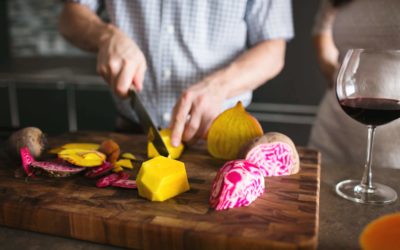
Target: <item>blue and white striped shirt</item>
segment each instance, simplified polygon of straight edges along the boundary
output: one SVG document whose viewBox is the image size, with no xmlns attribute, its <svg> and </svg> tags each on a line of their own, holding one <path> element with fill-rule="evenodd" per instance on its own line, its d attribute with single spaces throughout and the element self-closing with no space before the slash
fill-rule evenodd
<svg viewBox="0 0 400 250">
<path fill-rule="evenodd" d="M 145 76 L 141 98 L 156 124 L 161 127 L 168 126 L 173 107 L 183 91 L 191 85 L 199 81 L 208 74 L 227 65 L 248 48 L 262 41 L 273 39 L 289 39 L 293 37 L 293 30 L 291 0 L 199 0 L 195 1 L 183 0 L 103 0 L 111 22 L 117 26 L 136 42 L 144 54 L 147 61 L 148 69 Z M 118 109 L 126 117 L 135 120 L 135 115 L 131 109 L 128 100 L 121 100 L 115 96 Z M 232 107 L 239 99 L 246 105 L 251 101 L 252 92 L 248 92 L 229 100 L 224 104 L 224 108 Z M 85 5 L 95 12 L 99 6 L 99 0 L 71 0 Z"/>
</svg>

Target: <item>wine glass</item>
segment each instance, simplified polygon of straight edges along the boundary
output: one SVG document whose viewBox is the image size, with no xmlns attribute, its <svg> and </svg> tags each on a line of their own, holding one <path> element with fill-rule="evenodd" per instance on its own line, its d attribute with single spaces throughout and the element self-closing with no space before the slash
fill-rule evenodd
<svg viewBox="0 0 400 250">
<path fill-rule="evenodd" d="M 359 49 L 349 49 L 340 68 L 336 84 L 336 93 L 338 101 L 340 105 L 347 115 L 368 127 L 368 139 L 365 164 L 363 176 L 361 180 L 346 180 L 339 182 L 336 186 L 335 190 L 337 194 L 344 198 L 358 203 L 377 204 L 387 204 L 393 202 L 397 199 L 397 195 L 396 191 L 389 187 L 372 181 L 372 163 L 374 135 L 376 127 L 390 122 L 400 117 L 400 50 L 381 50 Z"/>
</svg>

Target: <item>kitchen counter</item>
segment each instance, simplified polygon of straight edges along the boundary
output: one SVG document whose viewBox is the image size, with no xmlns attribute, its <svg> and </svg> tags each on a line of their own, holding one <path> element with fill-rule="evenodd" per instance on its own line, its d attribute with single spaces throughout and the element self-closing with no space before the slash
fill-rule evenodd
<svg viewBox="0 0 400 250">
<path fill-rule="evenodd" d="M 318 249 L 358 249 L 358 236 L 365 225 L 372 220 L 384 214 L 400 211 L 400 201 L 385 206 L 367 205 L 357 204 L 343 199 L 337 196 L 334 191 L 334 185 L 341 180 L 349 178 L 356 178 L 361 177 L 362 169 L 350 166 L 322 166 L 321 173 L 319 227 L 319 244 Z M 84 241 L 53 236 L 4 227 L 0 227 L 0 244 L 3 249 L 86 249 L 120 249 L 116 247 L 92 243 Z M 376 169 L 376 179 L 392 187 L 400 194 L 400 189 L 398 183 L 400 176 L 400 171 L 389 169 Z"/>
</svg>

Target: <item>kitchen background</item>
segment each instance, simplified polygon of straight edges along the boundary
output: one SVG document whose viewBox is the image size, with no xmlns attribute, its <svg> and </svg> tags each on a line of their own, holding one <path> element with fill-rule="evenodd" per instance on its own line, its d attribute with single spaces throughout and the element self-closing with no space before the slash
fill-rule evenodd
<svg viewBox="0 0 400 250">
<path fill-rule="evenodd" d="M 57 28 L 57 17 L 61 9 L 62 1 L 46 0 L 0 0 L 0 138 L 5 139 L 12 129 L 28 126 L 37 126 L 50 135 L 79 130 L 114 130 L 114 123 L 116 112 L 108 88 L 95 71 L 95 56 L 81 51 L 68 44 L 59 34 Z M 315 14 L 319 4 L 319 0 L 293 0 L 294 23 L 296 36 L 288 45 L 285 69 L 279 76 L 255 91 L 253 101 L 248 110 L 260 120 L 265 131 L 279 131 L 291 137 L 297 145 L 306 145 L 318 105 L 325 89 L 325 83 L 317 65 L 311 39 L 311 30 Z M 102 11 L 103 19 L 108 18 Z"/>
</svg>

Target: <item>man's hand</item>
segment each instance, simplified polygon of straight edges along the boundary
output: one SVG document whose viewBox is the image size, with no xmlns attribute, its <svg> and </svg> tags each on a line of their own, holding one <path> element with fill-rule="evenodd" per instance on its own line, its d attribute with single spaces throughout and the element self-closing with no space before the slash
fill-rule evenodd
<svg viewBox="0 0 400 250">
<path fill-rule="evenodd" d="M 212 122 L 221 111 L 223 102 L 226 98 L 224 91 L 221 91 L 219 82 L 221 74 L 217 73 L 208 77 L 185 90 L 176 104 L 174 108 L 170 127 L 172 131 L 172 144 L 177 147 L 182 140 L 190 144 L 195 142 L 200 139 L 205 138 L 208 130 Z"/>
<path fill-rule="evenodd" d="M 143 82 L 146 69 L 146 61 L 144 55 L 135 42 L 122 32 L 116 28 L 113 28 L 112 31 L 107 34 L 100 39 L 97 61 L 97 72 L 106 80 L 117 95 L 121 97 L 126 97 L 130 87 L 133 84 L 136 90 L 141 91 L 143 87 Z"/>
<path fill-rule="evenodd" d="M 171 139 L 172 145 L 177 146 L 182 141 L 192 143 L 202 138 L 205 138 L 208 130 L 212 122 L 222 110 L 223 101 L 249 91 L 253 90 L 275 76 L 283 69 L 286 44 L 285 40 L 279 39 L 261 42 L 242 54 L 227 66 L 206 77 L 205 79 L 187 89 L 181 96 L 174 108 L 170 127 L 172 131 Z"/>
<path fill-rule="evenodd" d="M 125 34 L 114 25 L 105 23 L 92 11 L 84 5 L 70 2 L 65 2 L 60 16 L 59 25 L 60 32 L 68 41 L 82 49 L 98 53 L 97 71 L 110 85 L 117 94 L 122 97 L 127 96 L 128 91 L 132 83 L 138 92 L 142 89 L 144 76 L 146 69 L 146 62 L 143 54 L 136 44 Z"/>
</svg>

